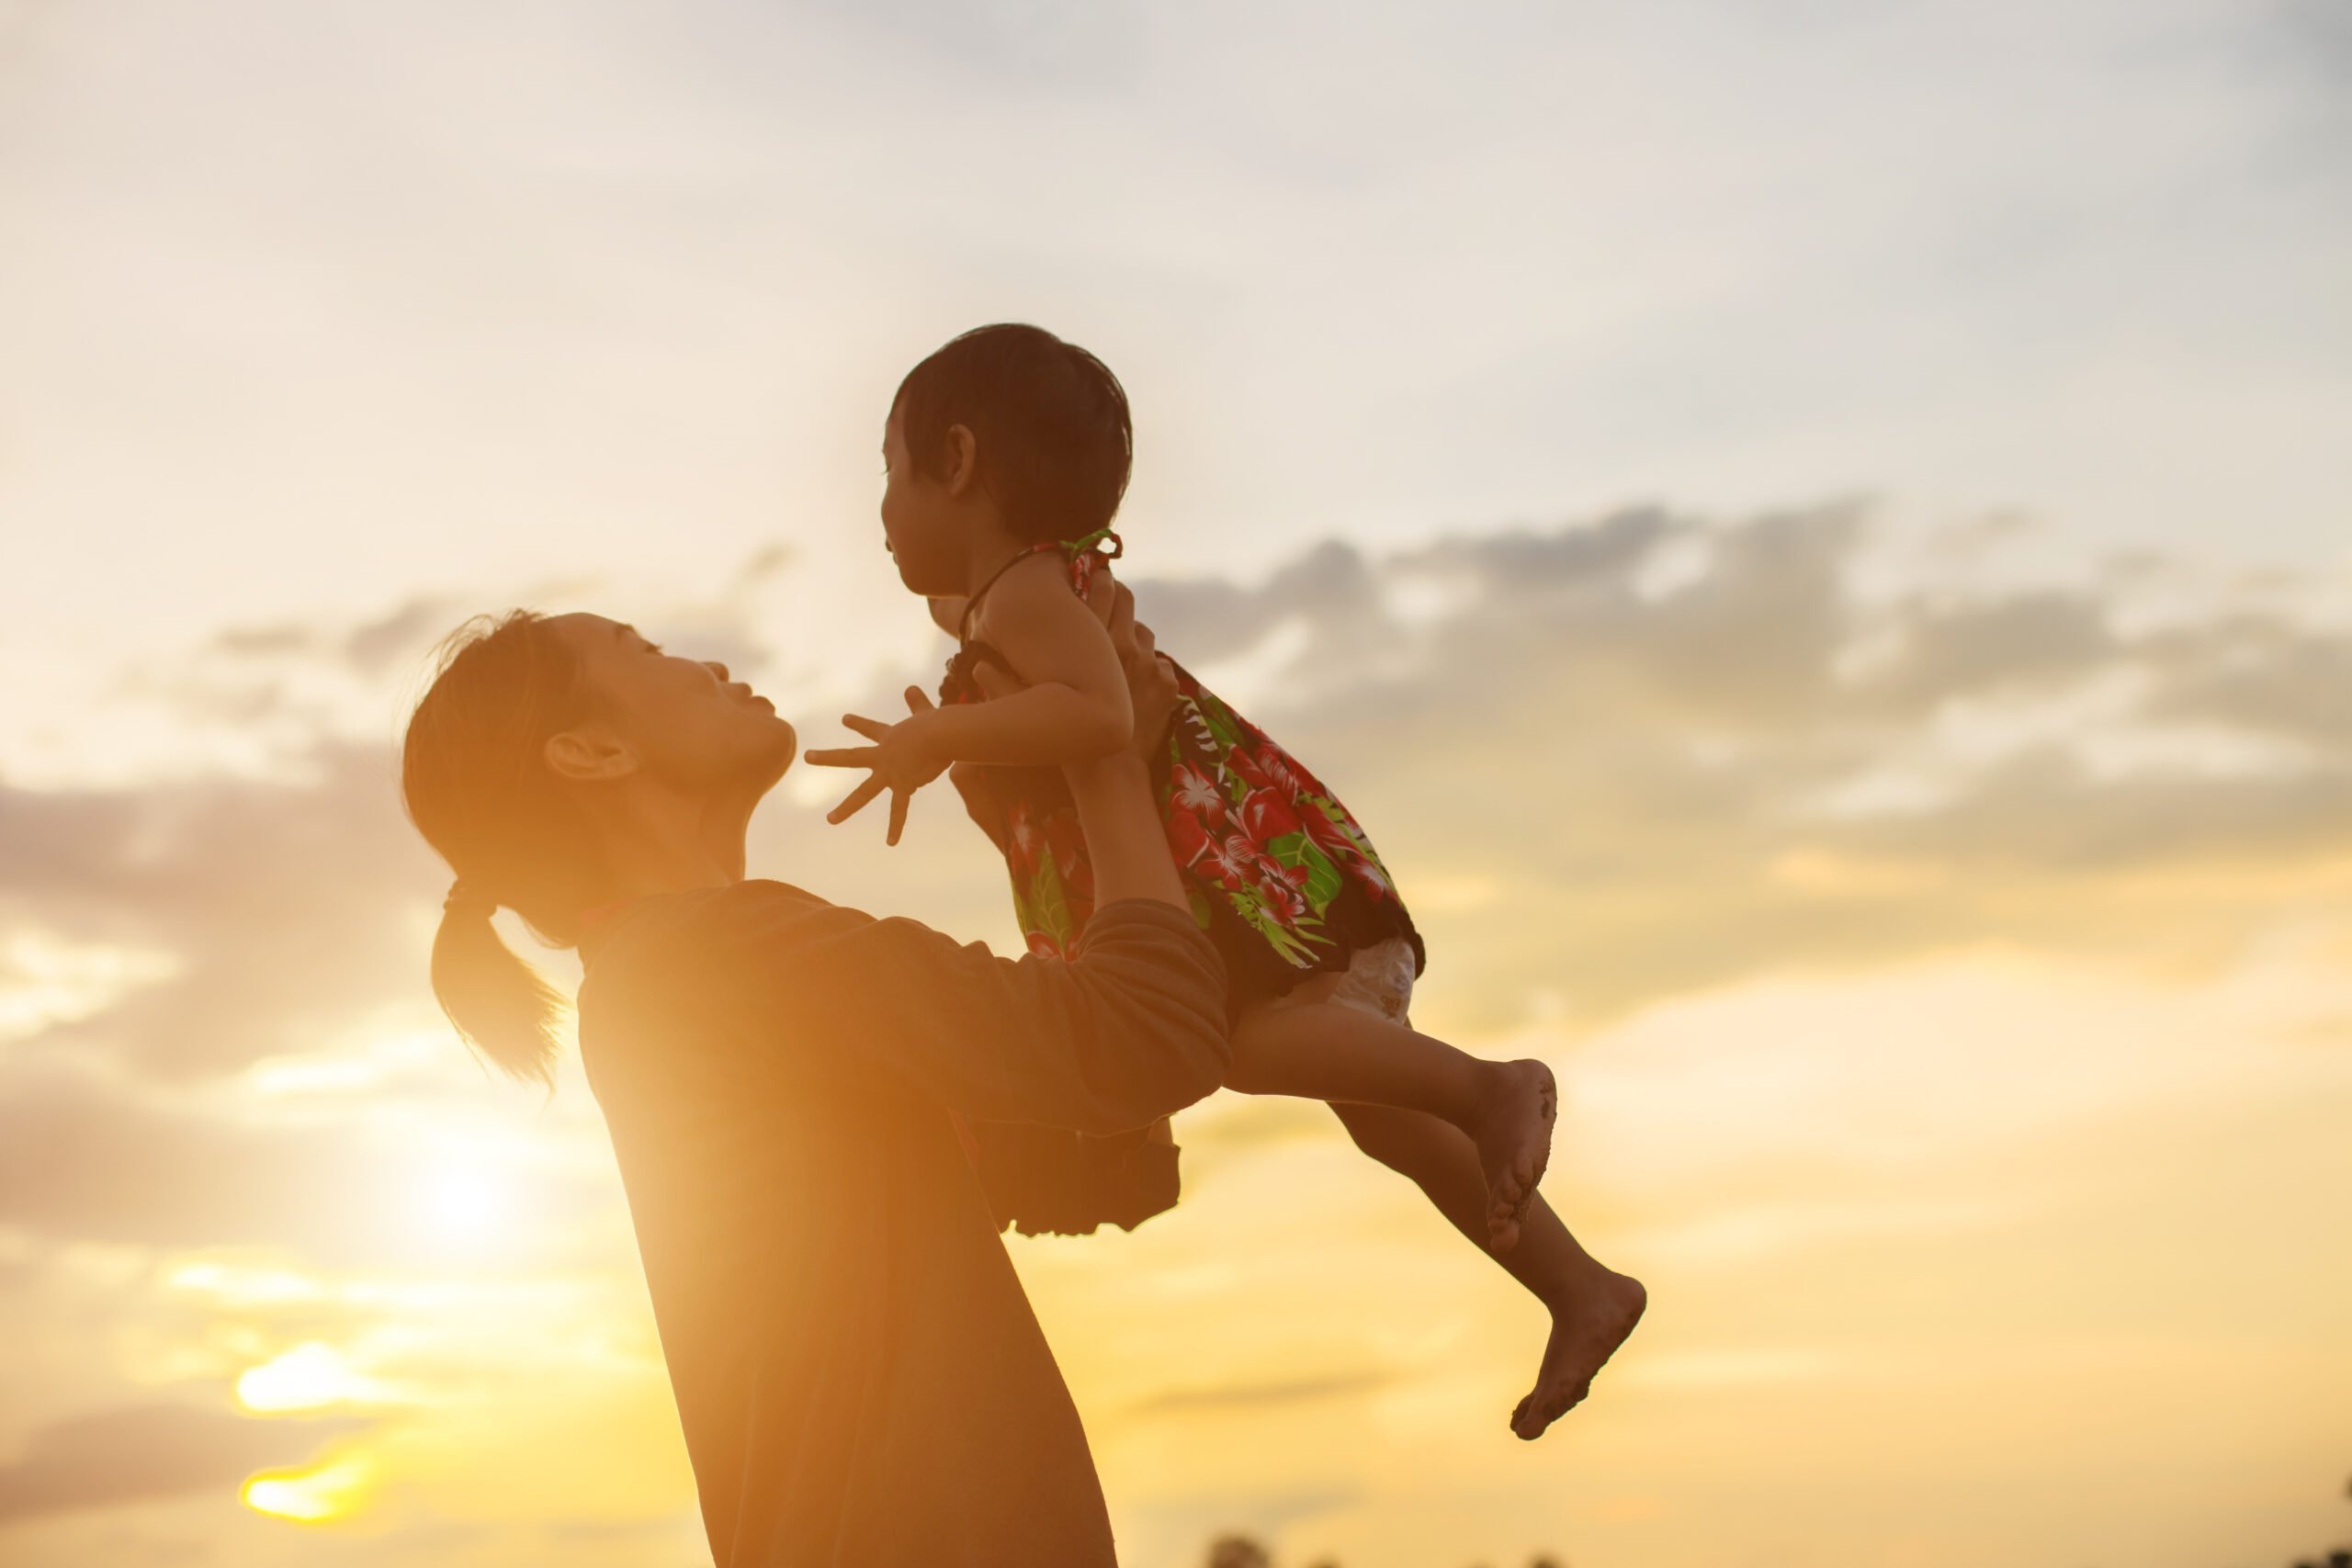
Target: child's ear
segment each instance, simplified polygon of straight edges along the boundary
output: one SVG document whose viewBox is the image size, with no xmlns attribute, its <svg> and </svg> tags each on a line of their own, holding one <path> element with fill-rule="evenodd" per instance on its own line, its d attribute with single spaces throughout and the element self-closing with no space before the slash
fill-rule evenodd
<svg viewBox="0 0 2352 1568">
<path fill-rule="evenodd" d="M 959 423 L 951 425 L 944 434 L 945 461 L 944 484 L 951 497 L 961 498 L 977 484 L 977 439 L 969 428 Z"/>
</svg>

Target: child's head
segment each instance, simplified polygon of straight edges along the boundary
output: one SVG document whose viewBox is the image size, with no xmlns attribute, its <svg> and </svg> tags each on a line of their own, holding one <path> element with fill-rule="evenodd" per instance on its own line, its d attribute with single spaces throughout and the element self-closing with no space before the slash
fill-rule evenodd
<svg viewBox="0 0 2352 1568">
<path fill-rule="evenodd" d="M 1095 356 L 1035 326 L 999 323 L 967 332 L 933 353 L 907 374 L 895 397 L 884 437 L 888 476 L 880 512 L 905 584 L 920 593 L 966 592 L 965 564 L 980 528 L 991 525 L 1023 542 L 1075 539 L 1106 526 L 1120 506 L 1131 468 L 1132 432 L 1126 396 L 1115 376 Z"/>
</svg>

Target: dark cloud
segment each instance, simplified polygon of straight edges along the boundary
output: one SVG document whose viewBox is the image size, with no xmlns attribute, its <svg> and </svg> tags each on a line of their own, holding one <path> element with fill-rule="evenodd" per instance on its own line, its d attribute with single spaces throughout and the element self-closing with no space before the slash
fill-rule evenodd
<svg viewBox="0 0 2352 1568">
<path fill-rule="evenodd" d="M 777 543 L 756 551 L 747 558 L 738 570 L 738 577 L 746 583 L 762 581 L 781 573 L 798 559 L 798 552 L 789 544 Z"/>
<path fill-rule="evenodd" d="M 35 1516 L 143 1500 L 216 1486 L 233 1486 L 256 1469 L 297 1464 L 314 1453 L 324 1440 L 366 1425 L 347 1420 L 255 1420 L 176 1404 L 151 1404 L 119 1409 L 59 1422 L 33 1432 L 21 1460 L 0 1469 L 0 1526 Z"/>
<path fill-rule="evenodd" d="M 2352 848 L 2352 738 L 2341 716 L 2352 678 L 2352 634 L 2225 604 L 2134 631 L 2118 607 L 2143 568 L 2074 587 L 2003 588 L 1965 569 L 1989 544 L 1963 539 L 1912 590 L 1858 592 L 1860 553 L 1876 542 L 1865 511 L 1833 505 L 1729 524 L 1645 507 L 1562 527 L 1459 536 L 1385 557 L 1329 544 L 1281 564 L 1263 582 L 1136 581 L 1140 604 L 1170 651 L 1196 665 L 1247 652 L 1285 623 L 1304 629 L 1304 649 L 1252 709 L 1358 809 L 1431 940 L 1429 1000 L 1474 1027 L 1506 1027 L 1549 991 L 1590 1020 L 1762 970 L 1886 964 L 1957 942 L 1992 941 L 2161 964 L 2221 962 L 2275 897 L 2267 881 Z M 180 972 L 98 1013 L 19 1043 L 0 1091 L 0 1214 L 51 1235 L 178 1241 L 330 1237 L 321 1215 L 385 1172 L 397 1152 L 216 1122 L 63 1066 L 76 1055 L 130 1069 L 133 1085 L 187 1083 L 342 1038 L 356 1021 L 423 1001 L 426 919 L 447 874 L 401 818 L 390 750 L 321 741 L 300 784 L 214 779 L 125 791 L 0 792 L 0 920 L 175 954 Z M 921 796 L 908 849 L 780 804 L 760 817 L 753 862 L 850 902 L 981 935 L 1009 935 L 1001 870 L 944 790 Z M 1952 711 L 2039 703 L 2121 679 L 2135 692 L 2120 713 L 2036 731 L 1985 758 L 1946 756 L 1939 728 Z M 2223 765 L 2108 766 L 2084 744 L 2120 727 L 2186 727 L 2257 749 Z M 368 658 L 447 628 L 424 600 L 321 646 L 365 646 Z M 754 602 L 732 595 L 685 617 L 741 637 L 747 664 L 763 656 Z M 1853 806 L 1873 778 L 1925 773 L 1917 797 Z M 1299 1130 L 1272 1121 L 1232 1134 L 1262 1140 Z"/>
<path fill-rule="evenodd" d="M 359 1265 L 435 1258 L 444 1242 L 416 1205 L 438 1176 L 436 1147 L 405 1122 L 315 1119 L 300 1122 L 240 1121 L 59 1063 L 35 1064 L 0 1075 L 0 1225 L 54 1241 L 79 1239 L 153 1247 L 247 1245 L 289 1247 L 323 1265 Z M 548 1223 L 526 1245 L 563 1246 L 559 1220 L 605 1209 L 615 1196 L 605 1171 L 521 1169 L 509 1174 Z"/>
<path fill-rule="evenodd" d="M 339 1129 L 251 1130 L 209 1116 L 163 1110 L 115 1085 L 67 1068 L 21 1068 L 0 1082 L 0 1223 L 53 1236 L 155 1244 L 329 1243 L 352 1219 L 349 1199 L 380 1186 L 390 1172 Z"/>
<path fill-rule="evenodd" d="M 341 656 L 357 671 L 368 674 L 381 672 L 402 658 L 414 658 L 455 627 L 479 606 L 463 604 L 450 596 L 424 596 L 413 600 L 386 615 L 348 632 L 340 644 Z"/>
<path fill-rule="evenodd" d="M 124 791 L 34 792 L 0 788 L 0 914 L 29 919 L 77 939 L 124 942 L 176 955 L 182 972 L 93 1018 L 52 1031 L 51 1040 L 91 1045 L 167 1077 L 230 1070 L 266 1055 L 304 1052 L 378 1005 L 413 999 L 425 957 L 415 912 L 447 874 L 402 818 L 390 751 L 334 744 L 313 753 L 309 783 L 216 780 Z"/>
<path fill-rule="evenodd" d="M 1371 1393 L 1389 1385 L 1395 1380 L 1385 1372 L 1363 1371 L 1249 1383 L 1238 1383 L 1168 1390 L 1134 1403 L 1126 1408 L 1130 1415 L 1212 1414 L 1260 1411 L 1272 1407 Z"/>
<path fill-rule="evenodd" d="M 297 624 L 278 624 L 270 626 L 226 628 L 216 635 L 207 646 L 212 650 L 234 656 L 263 657 L 295 655 L 310 652 L 319 646 L 320 637 L 316 628 Z"/>
<path fill-rule="evenodd" d="M 2209 892 L 2197 873 L 2292 867 L 2352 847 L 2352 728 L 2343 719 L 2352 636 L 2227 605 L 2134 633 L 2119 615 L 2123 586 L 1993 588 L 1960 571 L 1894 594 L 1857 590 L 1857 559 L 1875 537 L 1866 512 L 1838 505 L 1728 525 L 1644 508 L 1556 529 L 1462 537 L 1374 561 L 1333 548 L 1301 558 L 1262 587 L 1137 581 L 1138 607 L 1180 660 L 1224 657 L 1289 615 L 1311 628 L 1306 649 L 1252 714 L 1346 796 L 1382 847 L 1409 904 L 1434 885 L 1445 892 L 1421 913 L 1447 1009 L 1487 1026 L 1509 1023 L 1534 987 L 1555 991 L 1595 1017 L 1768 967 L 1885 963 L 1954 942 L 1996 940 L 2166 961 L 2242 938 L 2254 892 Z M 1946 753 L 1939 726 L 1958 705 L 1994 712 L 2120 681 L 2137 687 L 2121 714 L 2025 737 L 2004 753 L 1973 761 Z M 2291 763 L 2100 766 L 2092 742 L 2184 724 L 2294 753 Z M 1891 770 L 1926 773 L 1935 787 L 1895 807 L 1832 809 L 1841 794 Z M 1436 615 L 1395 614 L 1396 591 L 1416 583 L 1442 589 Z M 2155 871 L 2170 874 L 2169 891 L 2120 892 Z"/>
</svg>

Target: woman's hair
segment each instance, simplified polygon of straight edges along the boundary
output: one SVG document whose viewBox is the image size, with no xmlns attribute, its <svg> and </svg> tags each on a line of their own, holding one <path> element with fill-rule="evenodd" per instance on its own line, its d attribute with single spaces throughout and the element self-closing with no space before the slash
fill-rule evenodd
<svg viewBox="0 0 2352 1568">
<path fill-rule="evenodd" d="M 1034 541 L 1078 539 L 1108 525 L 1124 498 L 1132 465 L 1132 425 L 1126 395 L 1114 375 L 1094 355 L 1034 325 L 997 324 L 977 328 L 952 340 L 918 364 L 902 381 L 893 403 L 912 463 L 925 476 L 944 477 L 949 428 L 962 423 L 976 438 L 979 479 L 1013 530 Z"/>
<path fill-rule="evenodd" d="M 491 921 L 497 907 L 513 908 L 550 946 L 570 947 L 580 940 L 582 911 L 610 895 L 596 837 L 580 806 L 543 761 L 546 740 L 589 711 L 589 695 L 577 658 L 536 613 L 518 610 L 469 621 L 442 643 L 435 676 L 410 718 L 402 753 L 402 793 L 409 818 L 457 875 L 430 955 L 432 988 L 455 1028 L 484 1058 L 515 1077 L 550 1084 L 566 998 L 506 946 Z"/>
</svg>

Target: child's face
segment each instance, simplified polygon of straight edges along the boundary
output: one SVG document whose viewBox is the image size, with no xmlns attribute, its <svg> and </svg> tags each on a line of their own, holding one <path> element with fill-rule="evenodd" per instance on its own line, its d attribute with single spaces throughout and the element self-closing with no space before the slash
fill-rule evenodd
<svg viewBox="0 0 2352 1568">
<path fill-rule="evenodd" d="M 970 536 L 969 502 L 956 494 L 951 483 L 919 471 L 909 452 L 899 415 L 895 409 L 887 422 L 884 443 L 886 485 L 879 509 L 888 545 L 905 586 L 916 594 L 957 596 L 969 591 L 966 544 Z"/>
</svg>

